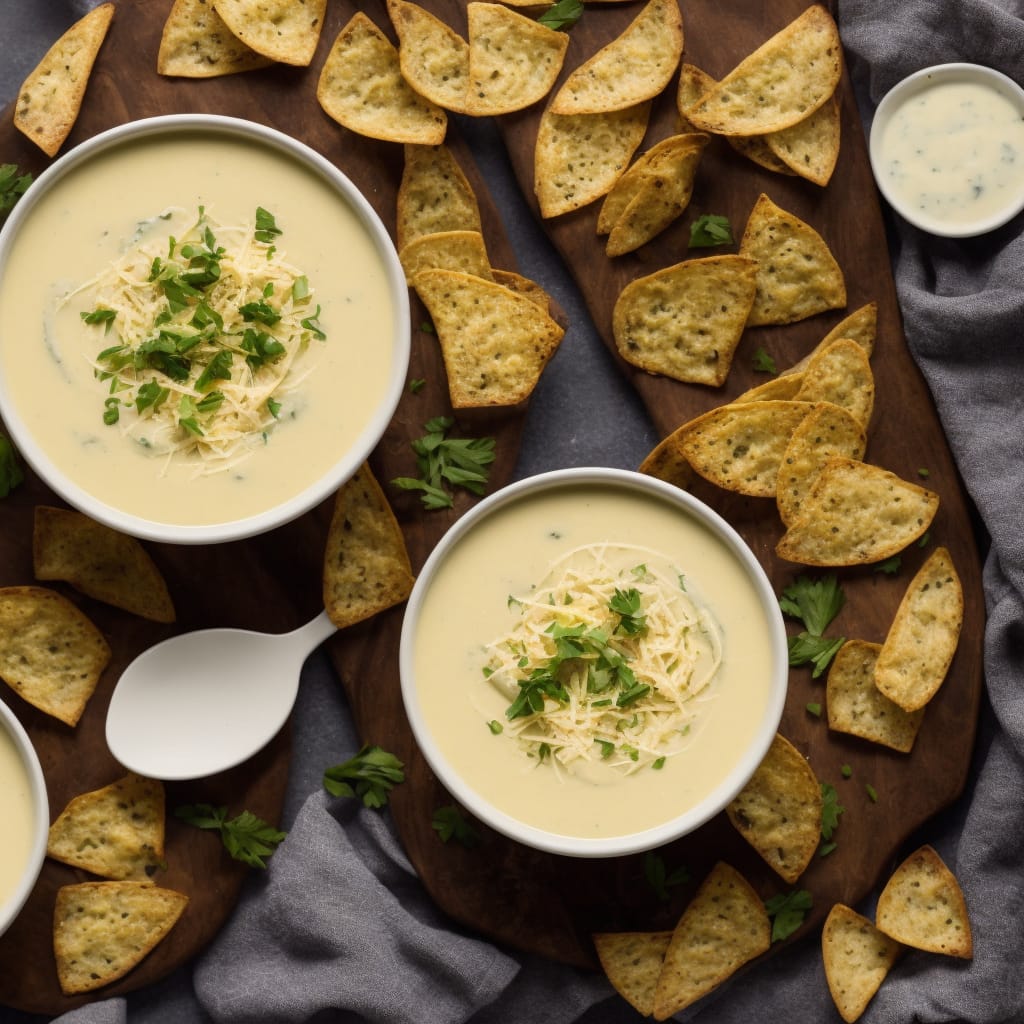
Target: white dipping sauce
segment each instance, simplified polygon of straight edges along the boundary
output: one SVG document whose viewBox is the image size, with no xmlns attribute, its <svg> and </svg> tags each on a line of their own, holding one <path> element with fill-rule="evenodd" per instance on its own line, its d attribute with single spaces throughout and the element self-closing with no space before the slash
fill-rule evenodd
<svg viewBox="0 0 1024 1024">
<path fill-rule="evenodd" d="M 0 848 L 0 912 L 20 882 L 30 858 L 35 830 L 35 813 L 33 809 L 30 776 L 8 730 L 0 723 L 0 821 L 4 821 L 4 836 Z"/>
<path fill-rule="evenodd" d="M 942 234 L 965 235 L 993 227 L 1024 204 L 1024 110 L 1010 83 L 968 70 L 925 72 L 894 91 L 879 107 L 877 131 L 872 134 L 872 158 L 879 187 L 900 213 L 920 227 Z"/>
</svg>

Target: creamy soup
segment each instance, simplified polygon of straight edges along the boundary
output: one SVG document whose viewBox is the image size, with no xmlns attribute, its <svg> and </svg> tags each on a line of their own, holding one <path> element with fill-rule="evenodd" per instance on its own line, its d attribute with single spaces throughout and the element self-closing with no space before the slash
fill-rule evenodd
<svg viewBox="0 0 1024 1024">
<path fill-rule="evenodd" d="M 965 79 L 925 78 L 892 113 L 877 142 L 876 163 L 880 172 L 880 185 L 906 206 L 909 213 L 923 228 L 978 225 L 1024 202 L 1024 113 L 1011 96 L 990 83 Z"/>
<path fill-rule="evenodd" d="M 296 158 L 243 137 L 193 131 L 128 139 L 76 166 L 40 199 L 18 231 L 0 281 L 0 367 L 7 380 L 9 400 L 44 453 L 71 481 L 103 502 L 146 520 L 183 525 L 209 525 L 251 517 L 311 486 L 354 445 L 373 446 L 367 424 L 391 392 L 396 357 L 393 283 L 369 232 L 348 202 Z M 309 310 L 325 338 L 314 337 L 291 368 L 293 387 L 269 424 L 248 439 L 251 455 L 216 471 L 194 457 L 167 458 L 164 450 L 123 432 L 123 423 L 104 423 L 111 384 L 97 377 L 95 361 L 100 351 L 116 342 L 100 326 L 84 324 L 82 315 L 101 305 L 86 285 L 140 240 L 165 225 L 171 235 L 200 211 L 219 226 L 252 222 L 259 208 L 270 212 L 279 231 L 270 241 L 310 286 Z"/>
<path fill-rule="evenodd" d="M 461 537 L 438 568 L 425 595 L 412 649 L 416 688 L 426 726 L 445 759 L 478 795 L 515 819 L 549 832 L 585 839 L 635 834 L 695 807 L 721 785 L 762 730 L 771 699 L 771 623 L 739 560 L 714 533 L 671 503 L 637 492 L 610 492 L 586 483 L 539 492 L 495 511 Z M 621 589 L 628 593 L 630 571 L 666 567 L 667 578 L 679 580 L 696 608 L 707 612 L 720 641 L 720 664 L 687 708 L 688 724 L 661 760 L 638 759 L 636 771 L 623 770 L 620 754 L 562 768 L 555 759 L 526 754 L 506 714 L 511 702 L 483 671 L 493 653 L 487 645 L 516 627 L 519 597 L 531 594 L 556 563 L 581 546 L 612 544 L 612 560 L 625 570 Z M 630 732 L 624 731 L 616 748 L 630 746 Z"/>
<path fill-rule="evenodd" d="M 0 722 L 0 818 L 4 823 L 4 837 L 0 847 L 0 913 L 13 894 L 28 863 L 32 847 L 35 819 L 32 804 L 30 778 L 8 730 Z"/>
</svg>

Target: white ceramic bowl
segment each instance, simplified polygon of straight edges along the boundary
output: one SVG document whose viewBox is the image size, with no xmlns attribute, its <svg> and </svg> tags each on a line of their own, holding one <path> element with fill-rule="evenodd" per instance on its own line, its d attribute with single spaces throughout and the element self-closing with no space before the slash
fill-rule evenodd
<svg viewBox="0 0 1024 1024">
<path fill-rule="evenodd" d="M 26 902 L 37 880 L 45 859 L 49 822 L 49 808 L 46 787 L 40 762 L 29 737 L 12 711 L 4 702 L 0 700 L 0 744 L 5 744 L 4 755 L 13 750 L 17 763 L 24 777 L 17 782 L 18 791 L 22 791 L 22 783 L 27 781 L 29 803 L 32 816 L 26 841 L 23 866 L 13 889 L 7 893 L 0 892 L 0 936 L 8 929 Z M 8 821 L 6 842 L 9 848 L 12 841 L 14 823 Z M 17 799 L 17 794 L 8 788 L 4 799 Z M 11 784 L 4 778 L 0 783 L 6 788 Z"/>
<path fill-rule="evenodd" d="M 408 290 L 394 246 L 377 214 L 349 178 L 316 151 L 278 131 L 238 118 L 182 113 L 130 122 L 95 136 L 59 158 L 36 179 L 0 231 L 0 295 L 32 292 L 33 330 L 15 331 L 15 312 L 0 319 L 0 411 L 14 443 L 37 474 L 62 498 L 94 519 L 144 539 L 186 544 L 222 542 L 263 533 L 299 516 L 333 493 L 367 457 L 383 434 L 402 395 L 407 376 L 410 344 Z M 222 491 L 210 497 L 193 481 L 181 477 L 190 497 L 187 515 L 167 511 L 152 482 L 160 473 L 156 465 L 117 471 L 124 476 L 144 474 L 154 493 L 129 499 L 100 490 L 96 480 L 107 474 L 90 453 L 99 445 L 114 450 L 113 428 L 102 424 L 105 391 L 85 362 L 96 350 L 85 351 L 69 327 L 51 329 L 56 315 L 78 317 L 82 310 L 53 314 L 53 301 L 33 291 L 35 275 L 66 289 L 81 264 L 103 270 L 97 236 L 128 238 L 139 217 L 158 225 L 159 202 L 191 212 L 209 195 L 209 203 L 246 208 L 233 216 L 250 217 L 253 204 L 269 208 L 282 228 L 280 248 L 290 259 L 288 224 L 295 224 L 296 263 L 303 272 L 310 268 L 299 259 L 312 254 L 309 278 L 317 304 L 323 295 L 325 331 L 329 314 L 342 328 L 330 334 L 314 357 L 332 369 L 315 368 L 304 383 L 297 422 L 314 409 L 330 409 L 332 429 L 317 432 L 329 441 L 308 446 L 289 441 L 291 454 L 272 469 L 261 449 L 249 458 L 240 471 L 254 480 L 262 472 L 260 507 L 233 507 Z M 83 411 L 74 427 L 77 448 L 75 456 L 58 455 L 48 424 L 40 424 L 36 408 L 46 403 L 49 417 L 74 404 L 55 379 L 39 400 L 26 398 L 32 378 L 14 382 L 8 370 L 10 346 L 44 345 L 44 335 L 61 372 L 73 361 L 88 368 L 74 392 L 96 389 L 96 415 Z M 175 180 L 159 186 L 117 163 L 149 148 L 175 167 Z M 32 255 L 33 223 L 55 233 L 37 261 Z M 59 219 L 61 204 L 86 215 L 87 229 Z M 96 248 L 86 258 L 68 256 L 79 235 Z M 282 429 L 296 431 L 290 423 L 272 430 L 267 448 L 284 444 Z M 330 394 L 309 398 L 326 374 L 332 382 Z M 64 200 L 85 182 L 90 201 Z M 341 246 L 337 226 L 351 227 L 352 243 Z M 368 351 L 381 351 L 382 358 L 372 367 Z M 236 164 L 220 160 L 234 146 Z M 277 176 L 264 185 L 262 171 Z M 52 333 L 61 347 L 49 345 Z"/>
<path fill-rule="evenodd" d="M 769 579 L 746 543 L 719 515 L 686 492 L 643 474 L 608 468 L 575 468 L 545 473 L 519 481 L 485 498 L 451 527 L 424 564 L 407 605 L 400 642 L 400 673 L 404 705 L 418 746 L 445 789 L 475 818 L 527 846 L 553 853 L 581 857 L 611 857 L 654 848 L 699 828 L 726 807 L 760 764 L 778 728 L 787 693 L 788 659 L 784 621 Z M 670 759 L 661 771 L 645 766 L 612 801 L 602 790 L 599 803 L 571 825 L 581 794 L 563 789 L 548 765 L 535 768 L 504 730 L 507 698 L 492 691 L 483 674 L 484 645 L 498 638 L 493 623 L 508 618 L 507 597 L 539 582 L 550 562 L 574 547 L 603 541 L 638 547 L 637 567 L 659 552 L 685 576 L 685 590 L 706 604 L 725 631 L 723 682 L 695 723 L 692 747 Z M 564 498 L 581 511 L 578 519 L 555 505 Z M 508 804 L 503 788 L 514 787 L 519 804 Z M 536 801 L 556 800 L 536 819 Z"/>
<path fill-rule="evenodd" d="M 884 198 L 901 217 L 922 230 L 944 237 L 972 237 L 995 230 L 1024 210 L 1024 178 L 1019 169 L 1024 162 L 1024 89 L 1009 77 L 989 67 L 970 63 L 950 63 L 923 68 L 900 81 L 879 101 L 870 130 L 869 155 L 876 182 Z M 984 110 L 990 103 L 998 105 L 999 122 L 986 123 Z M 1012 147 L 1016 156 L 1004 163 L 1005 147 Z M 973 131 L 978 132 L 977 145 L 971 137 Z M 944 101 L 947 112 L 939 110 Z"/>
</svg>

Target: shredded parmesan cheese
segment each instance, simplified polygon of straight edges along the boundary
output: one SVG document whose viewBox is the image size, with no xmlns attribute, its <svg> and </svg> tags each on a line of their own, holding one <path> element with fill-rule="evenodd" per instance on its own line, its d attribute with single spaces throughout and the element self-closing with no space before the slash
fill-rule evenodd
<svg viewBox="0 0 1024 1024">
<path fill-rule="evenodd" d="M 68 294 L 64 300 L 88 303 L 81 315 L 99 340 L 89 359 L 98 379 L 110 382 L 104 421 L 117 427 L 123 436 L 167 460 L 184 457 L 195 462 L 197 475 L 230 470 L 262 446 L 281 417 L 295 412 L 295 390 L 307 371 L 298 366 L 312 336 L 323 338 L 308 282 L 300 270 L 287 262 L 275 239 L 280 233 L 269 214 L 261 210 L 253 223 L 234 225 L 216 224 L 201 207 L 197 216 L 175 207 L 142 224 L 122 255 L 92 279 Z M 293 405 L 282 414 L 282 407 L 290 398 Z"/>
<path fill-rule="evenodd" d="M 650 766 L 656 768 L 683 749 L 700 701 L 706 697 L 722 658 L 721 630 L 711 615 L 685 592 L 685 579 L 653 551 L 627 545 L 590 545 L 573 550 L 555 563 L 542 583 L 530 593 L 508 599 L 517 619 L 509 632 L 487 645 L 484 675 L 510 702 L 503 731 L 540 763 L 550 763 L 558 772 L 601 761 L 625 774 Z"/>
</svg>

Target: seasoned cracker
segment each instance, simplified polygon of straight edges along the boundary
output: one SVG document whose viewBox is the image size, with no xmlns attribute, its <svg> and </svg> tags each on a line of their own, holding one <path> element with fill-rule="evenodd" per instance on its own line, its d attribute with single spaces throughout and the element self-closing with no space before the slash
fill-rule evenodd
<svg viewBox="0 0 1024 1024">
<path fill-rule="evenodd" d="M 678 431 L 674 431 L 663 439 L 646 456 L 638 468 L 638 472 L 654 477 L 687 490 L 695 478 L 694 472 L 688 461 L 680 450 Z"/>
<path fill-rule="evenodd" d="M 807 117 L 788 128 L 762 136 L 765 143 L 778 160 L 794 173 L 822 187 L 828 184 L 837 164 L 840 149 L 841 131 L 838 102 L 834 94 L 825 103 Z"/>
<path fill-rule="evenodd" d="M 823 963 L 827 984 L 834 1003 L 843 1020 L 851 1024 L 861 1016 L 887 976 L 902 951 L 902 946 L 877 929 L 871 921 L 844 904 L 838 903 L 833 906 L 823 926 L 821 942 Z"/>
<path fill-rule="evenodd" d="M 244 72 L 268 66 L 273 63 L 271 59 L 253 50 L 234 35 L 214 8 L 212 0 L 175 0 L 164 22 L 157 58 L 157 73 L 170 77 L 209 78 Z"/>
<path fill-rule="evenodd" d="M 464 230 L 482 232 L 481 216 L 474 189 L 447 145 L 425 146 L 409 144 L 404 147 L 404 166 L 397 197 L 396 245 L 400 251 L 421 235 Z"/>
<path fill-rule="evenodd" d="M 795 364 L 780 372 L 783 376 L 802 372 L 811 359 L 835 341 L 845 337 L 859 343 L 870 359 L 873 353 L 877 335 L 877 302 L 870 302 L 859 308 L 842 319 L 811 351 Z"/>
<path fill-rule="evenodd" d="M 596 933 L 592 937 L 600 963 L 610 983 L 621 996 L 642 1015 L 650 1016 L 654 1008 L 655 991 L 667 948 L 672 937 L 672 931 L 652 932 Z"/>
<path fill-rule="evenodd" d="M 817 350 L 807 363 L 803 371 L 801 385 L 796 396 L 797 400 L 813 402 L 827 402 L 845 409 L 866 429 L 873 411 L 875 396 L 875 382 L 868 355 L 862 346 L 852 339 L 840 338 Z"/>
<path fill-rule="evenodd" d="M 399 55 L 402 74 L 415 91 L 437 105 L 453 112 L 468 113 L 466 101 L 470 82 L 468 42 L 451 27 L 421 6 L 409 0 L 387 0 L 387 9 L 399 41 Z"/>
<path fill-rule="evenodd" d="M 409 285 L 420 270 L 439 268 L 457 270 L 487 279 L 493 279 L 485 242 L 480 232 L 463 230 L 439 232 L 419 236 L 400 249 L 399 256 Z"/>
<path fill-rule="evenodd" d="M 295 66 L 307 66 L 312 62 L 322 30 L 327 0 L 302 0 L 301 4 L 290 0 L 213 0 L 217 12 L 234 35 L 253 50 L 274 61 Z"/>
</svg>

